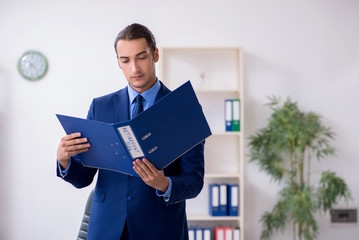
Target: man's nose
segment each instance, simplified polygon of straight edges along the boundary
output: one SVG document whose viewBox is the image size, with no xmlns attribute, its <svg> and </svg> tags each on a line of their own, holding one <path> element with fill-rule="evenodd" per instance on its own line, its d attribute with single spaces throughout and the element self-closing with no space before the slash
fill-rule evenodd
<svg viewBox="0 0 359 240">
<path fill-rule="evenodd" d="M 131 64 L 131 72 L 133 73 L 138 72 L 139 68 L 137 61 L 132 61 Z"/>
</svg>

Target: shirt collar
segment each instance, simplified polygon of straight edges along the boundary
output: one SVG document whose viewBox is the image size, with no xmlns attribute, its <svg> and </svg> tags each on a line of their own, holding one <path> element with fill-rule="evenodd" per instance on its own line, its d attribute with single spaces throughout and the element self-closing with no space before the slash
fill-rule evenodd
<svg viewBox="0 0 359 240">
<path fill-rule="evenodd" d="M 141 94 L 145 101 L 150 105 L 152 105 L 154 102 L 158 92 L 161 86 L 158 79 L 157 77 L 155 83 L 152 87 Z M 128 92 L 129 96 L 130 104 L 132 104 L 134 100 L 140 93 L 139 93 L 136 91 L 128 84 Z"/>
</svg>

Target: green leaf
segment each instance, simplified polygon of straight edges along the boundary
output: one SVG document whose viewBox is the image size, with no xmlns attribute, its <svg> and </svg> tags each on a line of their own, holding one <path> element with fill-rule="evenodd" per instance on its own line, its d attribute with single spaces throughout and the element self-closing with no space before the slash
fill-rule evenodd
<svg viewBox="0 0 359 240">
<path fill-rule="evenodd" d="M 312 157 L 319 160 L 331 155 L 334 155 L 336 151 L 332 145 L 335 135 L 329 127 L 324 126 L 321 122 L 321 116 L 313 112 L 304 112 L 300 110 L 297 103 L 288 98 L 283 102 L 280 97 L 271 96 L 267 105 L 273 112 L 268 119 L 268 125 L 260 129 L 249 137 L 249 146 L 250 150 L 249 157 L 250 162 L 256 162 L 261 170 L 263 170 L 267 173 L 277 182 L 284 180 L 288 183 L 279 194 L 279 200 L 271 212 L 267 212 L 262 216 L 261 221 L 263 225 L 263 229 L 261 235 L 261 239 L 269 239 L 273 232 L 282 229 L 288 224 L 297 224 L 298 235 L 308 240 L 314 239 L 318 234 L 318 227 L 313 213 L 330 210 L 335 203 L 341 198 L 350 199 L 350 193 L 343 179 L 339 178 L 332 172 L 323 172 L 318 189 L 308 185 L 304 179 L 310 179 L 310 170 L 309 166 Z M 305 173 L 309 176 L 304 177 Z"/>
<path fill-rule="evenodd" d="M 274 208 L 273 208 L 272 212 L 267 212 L 262 216 L 261 221 L 263 225 L 263 229 L 261 233 L 261 240 L 268 240 L 273 233 L 273 232 L 279 230 L 277 229 L 281 229 L 283 230 L 286 224 L 286 220 L 288 219 L 288 215 L 289 211 L 288 210 L 289 206 L 286 199 L 285 199 L 278 201 Z"/>
<path fill-rule="evenodd" d="M 325 212 L 332 209 L 332 206 L 336 204 L 340 199 L 345 199 L 343 200 L 347 201 L 352 198 L 348 188 L 348 187 L 343 179 L 337 176 L 334 172 L 328 171 L 323 171 L 321 177 L 318 189 L 318 207 L 324 212 Z"/>
</svg>

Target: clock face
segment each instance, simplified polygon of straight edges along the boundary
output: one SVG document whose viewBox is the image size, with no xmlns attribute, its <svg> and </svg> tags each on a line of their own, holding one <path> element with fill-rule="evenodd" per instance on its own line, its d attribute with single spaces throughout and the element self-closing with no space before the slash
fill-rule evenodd
<svg viewBox="0 0 359 240">
<path fill-rule="evenodd" d="M 44 55 L 37 51 L 28 51 L 21 56 L 18 62 L 18 70 L 21 75 L 26 79 L 31 80 L 31 81 L 41 79 L 46 73 L 48 66 L 48 64 L 46 59 Z"/>
</svg>

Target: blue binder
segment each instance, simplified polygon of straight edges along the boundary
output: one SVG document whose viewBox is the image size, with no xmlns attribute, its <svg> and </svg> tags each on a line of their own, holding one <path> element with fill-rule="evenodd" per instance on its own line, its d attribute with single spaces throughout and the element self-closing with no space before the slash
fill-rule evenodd
<svg viewBox="0 0 359 240">
<path fill-rule="evenodd" d="M 195 233 L 196 229 L 194 228 L 188 228 L 188 230 L 189 240 L 196 240 L 195 235 Z"/>
<path fill-rule="evenodd" d="M 209 184 L 209 212 L 211 216 L 220 216 L 219 205 L 219 199 L 220 195 L 219 185 L 217 184 Z"/>
<path fill-rule="evenodd" d="M 117 171 L 126 174 L 134 176 L 139 176 L 133 169 L 133 160 L 140 158 L 147 158 L 158 169 L 162 169 L 211 135 L 210 129 L 197 98 L 190 81 L 184 84 L 161 99 L 152 106 L 131 120 L 113 124 L 90 120 L 61 115 L 57 116 L 64 129 L 67 134 L 78 132 L 88 139 L 91 146 L 88 151 L 78 155 L 83 165 L 91 167 Z"/>
<path fill-rule="evenodd" d="M 195 240 L 203 240 L 203 229 L 201 228 L 196 228 L 195 231 Z"/>
<path fill-rule="evenodd" d="M 219 187 L 219 216 L 228 216 L 228 198 L 227 191 L 228 186 L 225 184 L 220 184 Z"/>
<path fill-rule="evenodd" d="M 228 210 L 229 216 L 238 216 L 239 198 L 239 185 L 237 184 L 231 184 L 233 185 L 228 185 Z"/>
<path fill-rule="evenodd" d="M 224 110 L 225 120 L 225 130 L 228 131 L 233 131 L 232 127 L 233 113 L 232 107 L 233 103 L 232 104 L 232 99 L 226 99 L 225 102 L 225 107 L 224 105 L 225 111 Z"/>
<path fill-rule="evenodd" d="M 206 240 L 210 240 L 212 239 L 211 232 L 211 228 L 204 228 L 202 229 L 203 233 L 203 238 L 201 239 Z"/>
</svg>

